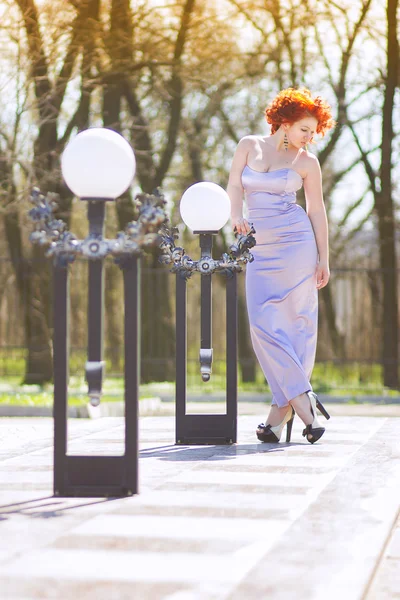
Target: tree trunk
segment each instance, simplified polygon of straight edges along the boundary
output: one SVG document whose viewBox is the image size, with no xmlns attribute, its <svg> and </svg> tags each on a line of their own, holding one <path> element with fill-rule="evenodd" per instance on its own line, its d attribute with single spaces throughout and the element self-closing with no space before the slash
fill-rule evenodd
<svg viewBox="0 0 400 600">
<path fill-rule="evenodd" d="M 115 373 L 119 373 L 124 370 L 121 366 L 122 351 L 123 323 L 122 297 L 123 299 L 122 275 L 117 266 L 108 260 L 105 266 L 105 313 L 106 357 L 110 360 L 111 372 Z"/>
<path fill-rule="evenodd" d="M 9 161 L 3 156 L 0 165 L 0 184 L 5 200 L 4 228 L 11 261 L 16 279 L 18 299 L 23 317 L 27 350 L 24 384 L 42 384 L 52 379 L 52 357 L 49 327 L 49 315 L 48 310 L 50 301 L 46 294 L 49 288 L 49 263 L 44 259 L 42 250 L 36 247 L 33 251 L 33 259 L 26 260 L 23 251 L 22 234 L 18 210 L 16 206 L 16 191 L 12 181 L 12 170 Z"/>
<path fill-rule="evenodd" d="M 325 310 L 325 316 L 328 327 L 333 352 L 335 357 L 343 360 L 346 358 L 345 337 L 338 330 L 336 323 L 336 313 L 332 295 L 332 290 L 329 285 L 321 290 L 321 297 Z"/>
<path fill-rule="evenodd" d="M 256 360 L 251 341 L 248 320 L 245 301 L 239 288 L 238 299 L 238 357 L 241 373 L 241 379 L 243 383 L 256 382 Z M 241 277 L 245 277 L 244 272 L 238 276 Z"/>
<path fill-rule="evenodd" d="M 142 311 L 141 324 L 141 350 L 142 354 L 141 381 L 145 383 L 156 381 L 173 381 L 175 377 L 175 333 L 172 314 L 170 285 L 173 275 L 165 269 L 160 268 L 158 261 L 158 252 L 153 255 L 146 255 L 143 260 L 141 295 Z"/>
<path fill-rule="evenodd" d="M 34 247 L 29 272 L 26 283 L 27 295 L 27 304 L 26 333 L 28 357 L 27 356 L 24 385 L 37 384 L 41 385 L 52 380 L 53 374 L 52 352 L 51 301 L 51 265 L 49 261 L 43 258 L 43 253 L 41 248 Z"/>
<path fill-rule="evenodd" d="M 158 169 L 159 179 L 157 180 L 150 140 L 134 90 L 126 76 L 127 68 L 133 62 L 132 30 L 133 26 L 129 0 L 113 0 L 111 7 L 110 40 L 108 50 L 111 60 L 112 78 L 104 84 L 103 105 L 103 119 L 104 125 L 120 132 L 121 122 L 122 98 L 125 97 L 133 117 L 142 124 L 140 128 L 134 130 L 133 139 L 137 162 L 138 178 L 143 190 L 151 193 L 157 185 L 161 186 L 165 173 Z M 169 291 L 171 277 L 158 262 L 157 255 L 145 255 L 143 262 L 143 279 L 141 288 L 142 324 L 142 359 L 141 378 L 143 382 L 172 380 L 174 376 L 173 361 L 164 358 L 174 356 L 174 336 Z M 136 216 L 130 194 L 124 194 L 117 202 L 118 225 L 121 230 Z M 173 114 L 170 138 L 170 145 L 177 133 L 174 128 L 179 121 L 180 104 L 178 114 Z M 170 165 L 166 162 L 163 168 Z"/>
<path fill-rule="evenodd" d="M 58 139 L 58 121 L 67 85 L 72 75 L 77 57 L 84 45 L 84 70 L 88 71 L 87 49 L 92 48 L 94 23 L 98 20 L 99 0 L 84 0 L 79 6 L 71 28 L 71 35 L 66 50 L 62 66 L 54 83 L 49 74 L 50 65 L 45 50 L 45 46 L 39 24 L 39 14 L 34 0 L 16 0 L 23 18 L 29 51 L 30 67 L 30 76 L 34 84 L 38 122 L 38 133 L 34 146 L 34 155 L 33 164 L 36 183 L 44 194 L 51 191 L 59 194 L 58 210 L 56 216 L 66 222 L 68 227 L 70 221 L 72 195 L 60 178 L 59 154 L 67 140 L 63 138 L 62 145 Z M 29 263 L 29 268 L 24 268 L 23 286 L 19 285 L 19 290 L 25 304 L 26 326 L 26 342 L 28 353 L 24 383 L 29 384 L 37 383 L 42 384 L 52 379 L 51 268 L 43 250 L 38 247 L 34 247 L 31 260 L 25 262 L 20 251 L 22 264 Z M 18 251 L 15 241 L 16 237 L 21 238 L 21 231 L 9 244 L 11 257 Z M 82 85 L 81 94 L 87 94 Z M 82 101 L 79 115 L 82 119 Z M 72 128 L 70 123 L 66 130 L 70 132 Z M 76 115 L 71 119 L 75 123 Z"/>
<path fill-rule="evenodd" d="M 382 127 L 381 164 L 381 189 L 376 198 L 376 207 L 379 223 L 380 255 L 380 264 L 383 275 L 383 351 L 384 385 L 398 390 L 399 384 L 398 366 L 399 362 L 398 333 L 397 267 L 395 237 L 395 222 L 392 181 L 392 142 L 394 137 L 393 124 L 394 96 L 398 81 L 399 59 L 399 46 L 397 36 L 397 18 L 398 0 L 388 0 L 387 5 L 387 67 Z"/>
</svg>

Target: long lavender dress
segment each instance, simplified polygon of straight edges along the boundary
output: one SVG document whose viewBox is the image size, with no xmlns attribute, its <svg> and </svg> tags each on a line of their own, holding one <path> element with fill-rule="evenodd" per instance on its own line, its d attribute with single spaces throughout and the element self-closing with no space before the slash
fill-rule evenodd
<svg viewBox="0 0 400 600">
<path fill-rule="evenodd" d="M 249 220 L 255 226 L 257 246 L 251 250 L 255 261 L 247 266 L 246 277 L 246 296 L 252 342 L 258 360 L 272 391 L 273 399 L 272 403 L 282 407 L 299 394 L 312 389 L 310 378 L 314 364 L 317 338 L 318 298 L 316 284 L 317 247 L 311 223 L 304 209 L 296 203 L 296 191 L 302 187 L 302 178 L 295 170 L 287 168 L 266 172 L 258 172 L 246 165 L 242 174 L 242 181 L 248 206 Z"/>
</svg>

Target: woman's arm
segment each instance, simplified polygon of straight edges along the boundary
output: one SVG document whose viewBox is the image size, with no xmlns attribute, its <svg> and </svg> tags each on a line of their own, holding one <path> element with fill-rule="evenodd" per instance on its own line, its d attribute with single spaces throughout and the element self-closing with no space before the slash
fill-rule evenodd
<svg viewBox="0 0 400 600">
<path fill-rule="evenodd" d="M 317 282 L 317 288 L 320 289 L 326 286 L 330 278 L 329 265 L 328 224 L 325 206 L 323 200 L 322 184 L 321 169 L 317 158 L 312 155 L 307 174 L 304 180 L 304 187 L 306 199 L 306 210 L 312 224 L 317 245 L 319 260 L 316 270 Z"/>
<path fill-rule="evenodd" d="M 239 234 L 247 234 L 250 230 L 250 226 L 246 219 L 243 218 L 243 202 L 244 190 L 242 185 L 241 176 L 243 170 L 247 162 L 247 157 L 251 144 L 251 140 L 248 136 L 241 139 L 236 149 L 233 159 L 228 182 L 227 190 L 231 203 L 231 217 L 232 227 L 236 229 Z"/>
</svg>

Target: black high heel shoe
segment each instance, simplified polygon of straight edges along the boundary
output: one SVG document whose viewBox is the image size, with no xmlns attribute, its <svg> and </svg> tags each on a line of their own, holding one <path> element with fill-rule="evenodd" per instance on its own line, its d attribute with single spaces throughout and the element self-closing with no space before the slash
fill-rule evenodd
<svg viewBox="0 0 400 600">
<path fill-rule="evenodd" d="M 310 401 L 311 407 L 311 411 L 313 418 L 313 423 L 306 426 L 302 434 L 311 444 L 313 444 L 322 437 L 325 432 L 325 428 L 320 426 L 317 417 L 317 408 L 323 415 L 327 420 L 330 419 L 330 415 L 320 401 L 315 393 L 310 390 L 307 394 Z"/>
<path fill-rule="evenodd" d="M 291 434 L 295 412 L 292 406 L 289 406 L 289 409 L 286 414 L 284 418 L 280 424 L 276 426 L 266 425 L 262 423 L 257 427 L 256 434 L 258 439 L 263 442 L 268 443 L 279 443 L 283 428 L 286 424 L 287 428 L 286 433 L 286 442 L 290 442 Z"/>
</svg>

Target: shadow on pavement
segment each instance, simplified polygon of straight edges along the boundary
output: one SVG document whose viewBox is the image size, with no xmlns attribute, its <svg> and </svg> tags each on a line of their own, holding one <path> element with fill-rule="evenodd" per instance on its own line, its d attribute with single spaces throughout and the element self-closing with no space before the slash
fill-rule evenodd
<svg viewBox="0 0 400 600">
<path fill-rule="evenodd" d="M 97 499 L 87 502 L 79 502 L 79 504 L 67 505 L 65 503 L 66 501 L 77 500 L 77 498 L 64 498 L 52 496 L 47 496 L 36 498 L 26 501 L 9 504 L 0 506 L 0 520 L 6 520 L 8 515 L 13 515 L 17 514 L 27 516 L 34 518 L 53 518 L 62 516 L 64 512 L 74 509 L 108 502 L 121 498 L 105 498 Z"/>
<path fill-rule="evenodd" d="M 270 444 L 265 443 L 261 444 L 245 444 L 223 445 L 196 446 L 184 445 L 169 445 L 143 449 L 139 453 L 140 458 L 159 458 L 166 461 L 190 461 L 221 460 L 221 461 L 232 460 L 239 455 L 248 454 L 258 454 L 276 452 L 282 452 L 287 447 L 301 446 L 304 444 L 288 443 L 280 443 L 278 448 L 277 444 Z"/>
</svg>

